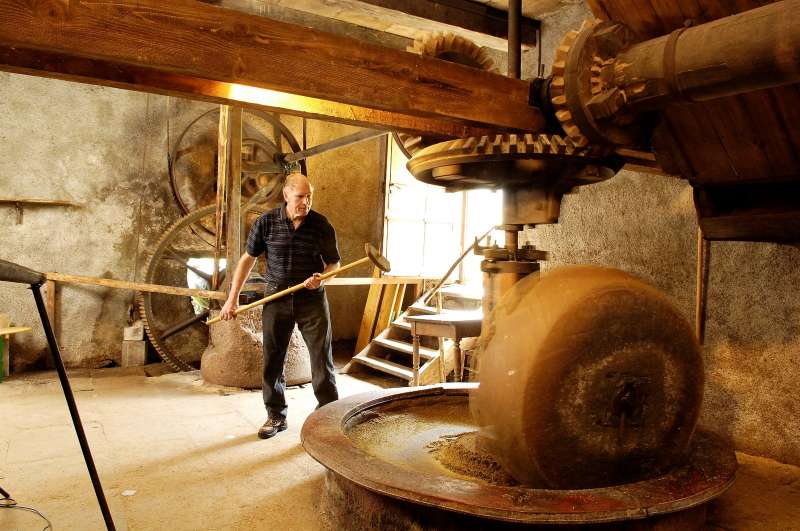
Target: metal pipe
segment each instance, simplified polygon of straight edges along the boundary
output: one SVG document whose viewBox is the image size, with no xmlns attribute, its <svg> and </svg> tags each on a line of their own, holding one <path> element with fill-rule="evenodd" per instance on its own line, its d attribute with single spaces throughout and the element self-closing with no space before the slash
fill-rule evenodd
<svg viewBox="0 0 800 531">
<path fill-rule="evenodd" d="M 334 140 L 329 142 L 296 152 L 286 154 L 283 159 L 286 163 L 296 162 L 312 156 L 367 140 L 390 133 L 387 131 L 382 131 L 367 129 Z"/>
<path fill-rule="evenodd" d="M 508 76 L 517 79 L 521 79 L 521 40 L 520 36 L 521 26 L 521 0 L 510 0 L 508 10 L 508 52 L 507 56 L 508 64 Z"/>
<path fill-rule="evenodd" d="M 60 381 L 79 442 L 101 510 L 108 531 L 114 531 L 115 527 L 106 500 L 85 434 L 60 352 L 40 289 L 45 280 L 44 274 L 5 260 L 0 259 L 0 281 L 16 283 L 28 284 L 33 294 L 49 347 Z M 0 488 L 0 493 L 6 498 L 10 497 L 7 492 Z"/>
<path fill-rule="evenodd" d="M 788 84 L 800 83 L 800 4 L 800 0 L 784 0 L 694 27 L 681 28 L 668 35 L 636 44 L 618 55 L 614 71 L 615 84 L 624 89 L 627 105 L 636 110 L 654 109 L 679 101 L 696 102 Z"/>
<path fill-rule="evenodd" d="M 55 365 L 79 442 L 89 473 L 91 480 L 106 526 L 109 531 L 114 531 L 115 527 L 94 462 L 82 424 L 75 400 L 52 328 L 40 290 L 41 284 L 30 284 L 47 340 L 53 361 Z"/>
</svg>

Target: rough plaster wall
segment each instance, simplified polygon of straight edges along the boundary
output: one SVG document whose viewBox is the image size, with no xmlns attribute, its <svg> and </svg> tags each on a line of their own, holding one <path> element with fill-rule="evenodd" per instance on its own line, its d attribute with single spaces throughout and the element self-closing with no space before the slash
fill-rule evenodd
<svg viewBox="0 0 800 531">
<path fill-rule="evenodd" d="M 2 257 L 38 270 L 134 280 L 141 247 L 153 240 L 158 230 L 143 221 L 175 213 L 162 156 L 165 137 L 160 119 L 166 98 L 138 93 L 11 74 L 0 75 L 0 170 L 0 189 L 4 197 L 68 199 L 83 205 L 78 208 L 50 207 L 26 208 L 22 224 L 16 224 L 13 208 L 0 207 L 0 225 L 2 229 Z M 58 335 L 67 365 L 102 365 L 118 358 L 131 293 L 107 288 L 64 285 L 60 291 Z M 0 311 L 9 312 L 15 322 L 34 326 L 34 333 L 16 336 L 13 345 L 18 370 L 35 361 L 45 344 L 31 295 L 23 288 L 4 283 L 0 292 Z"/>
<path fill-rule="evenodd" d="M 711 245 L 705 344 L 703 348 L 706 381 L 701 426 L 731 438 L 738 449 L 795 464 L 800 464 L 800 404 L 796 391 L 800 377 L 800 267 L 800 248 L 772 244 L 714 241 Z M 622 171 L 610 181 L 581 188 L 564 198 L 559 224 L 535 228 L 529 235 L 535 244 L 552 253 L 552 261 L 544 268 L 563 263 L 588 263 L 616 267 L 638 275 L 671 295 L 691 323 L 694 319 L 694 298 L 697 225 L 689 183 L 680 179 Z M 549 72 L 553 51 L 565 31 L 579 27 L 581 20 L 591 15 L 584 6 L 570 6 L 543 21 L 544 54 Z"/>
<path fill-rule="evenodd" d="M 383 184 L 385 177 L 385 137 L 379 137 L 310 158 L 308 162 L 309 177 L 315 188 L 314 208 L 328 217 L 336 230 L 343 265 L 364 257 L 364 243 L 370 243 L 378 249 L 382 240 L 383 228 Z M 353 338 L 357 335 L 368 291 L 367 286 L 334 286 L 327 289 L 330 304 L 335 339 Z M 307 142 L 310 147 L 359 131 L 354 127 L 338 124 L 310 121 L 307 132 Z M 371 276 L 372 266 L 364 265 L 347 272 L 347 276 Z"/>
<path fill-rule="evenodd" d="M 167 146 L 193 118 L 212 106 L 181 99 L 11 74 L 0 74 L 0 183 L 0 197 L 67 199 L 83 204 L 81 208 L 25 208 L 23 223 L 17 226 L 15 209 L 0 205 L 1 257 L 38 270 L 129 280 L 143 281 L 143 267 L 148 254 L 164 230 L 182 214 L 172 196 L 167 169 Z M 379 140 L 374 140 L 314 158 L 309 164 L 311 178 L 319 192 L 315 207 L 329 216 L 339 232 L 343 262 L 362 257 L 363 242 L 379 243 L 382 232 L 382 158 Z M 60 284 L 57 334 L 67 366 L 98 366 L 120 361 L 122 331 L 134 296 L 132 292 L 98 287 Z M 0 312 L 8 312 L 16 323 L 33 325 L 34 333 L 17 335 L 12 344 L 15 371 L 43 365 L 46 344 L 29 290 L 5 282 L 0 287 Z M 330 289 L 335 338 L 355 337 L 366 296 L 364 287 Z M 357 130 L 345 126 L 309 121 L 309 147 Z M 301 142 L 301 119 L 285 117 Z"/>
<path fill-rule="evenodd" d="M 591 20 L 595 18 L 585 2 L 580 1 L 574 2 L 563 2 L 563 7 L 552 14 L 541 19 L 542 61 L 546 75 L 550 74 L 556 50 L 566 33 L 571 30 L 578 30 L 584 20 Z"/>
</svg>

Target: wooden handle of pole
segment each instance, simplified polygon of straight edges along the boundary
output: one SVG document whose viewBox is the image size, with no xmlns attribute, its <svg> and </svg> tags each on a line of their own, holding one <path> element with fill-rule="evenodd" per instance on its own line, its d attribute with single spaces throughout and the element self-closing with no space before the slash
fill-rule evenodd
<svg viewBox="0 0 800 531">
<path fill-rule="evenodd" d="M 234 315 L 238 315 L 243 312 L 270 302 L 286 295 L 306 288 L 302 282 L 293 286 L 241 307 L 234 311 Z M 358 260 L 333 271 L 320 275 L 318 279 L 324 280 L 333 276 L 360 265 L 372 259 L 368 255 Z M 205 322 L 208 325 L 221 321 L 221 317 L 218 316 L 211 319 Z"/>
</svg>

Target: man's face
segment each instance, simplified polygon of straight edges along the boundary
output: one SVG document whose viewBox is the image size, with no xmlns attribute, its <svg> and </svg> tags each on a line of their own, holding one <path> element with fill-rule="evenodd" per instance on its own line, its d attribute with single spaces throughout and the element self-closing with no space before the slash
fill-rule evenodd
<svg viewBox="0 0 800 531">
<path fill-rule="evenodd" d="M 291 219 L 303 218 L 307 215 L 311 208 L 312 200 L 312 191 L 307 183 L 301 182 L 292 187 L 284 190 L 284 198 L 287 204 L 287 213 Z"/>
</svg>

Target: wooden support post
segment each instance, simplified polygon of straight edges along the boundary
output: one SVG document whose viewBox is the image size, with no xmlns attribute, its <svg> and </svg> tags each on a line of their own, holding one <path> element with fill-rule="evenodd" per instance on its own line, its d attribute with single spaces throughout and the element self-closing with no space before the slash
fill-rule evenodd
<svg viewBox="0 0 800 531">
<path fill-rule="evenodd" d="M 382 285 L 376 284 L 371 284 L 369 290 L 355 347 L 354 355 L 358 354 L 369 344 L 372 339 L 376 324 L 382 289 Z M 381 274 L 380 268 L 374 267 L 372 278 L 379 278 Z"/>
<path fill-rule="evenodd" d="M 379 308 L 378 316 L 374 330 L 373 337 L 376 336 L 390 325 L 396 302 L 399 285 L 396 284 L 392 285 L 383 285 L 383 293 Z"/>
<path fill-rule="evenodd" d="M 228 189 L 226 193 L 226 237 L 225 241 L 227 272 L 225 286 L 229 286 L 232 279 L 234 269 L 241 256 L 243 221 L 241 214 L 241 159 L 242 137 L 242 107 L 231 107 L 228 114 L 228 131 L 229 135 L 228 150 L 228 170 L 227 181 Z"/>
<path fill-rule="evenodd" d="M 217 177 L 216 210 L 214 259 L 211 289 L 219 289 L 219 261 L 224 240 L 225 212 L 227 205 L 226 195 L 227 189 L 229 155 L 228 151 L 229 135 L 229 120 L 230 106 L 220 106 L 219 126 L 218 130 Z"/>
<path fill-rule="evenodd" d="M 446 379 L 446 369 L 445 364 L 446 360 L 444 346 L 444 338 L 438 336 L 437 340 L 438 348 L 439 376 L 439 383 L 445 383 Z"/>
<path fill-rule="evenodd" d="M 462 382 L 463 378 L 464 362 L 463 353 L 460 347 L 460 339 L 455 338 L 454 343 L 454 357 L 455 361 L 454 380 L 457 382 Z"/>
<path fill-rule="evenodd" d="M 393 322 L 398 318 L 402 311 L 402 306 L 404 301 L 407 284 L 398 284 L 394 302 L 391 316 L 389 322 L 389 326 Z"/>
<path fill-rule="evenodd" d="M 698 226 L 697 235 L 696 268 L 695 329 L 698 341 L 701 346 L 704 342 L 705 322 L 706 293 L 707 289 L 708 263 L 709 247 L 708 242 L 704 237 L 702 229 Z"/>
<path fill-rule="evenodd" d="M 412 361 L 413 375 L 411 383 L 412 386 L 416 386 L 419 385 L 420 359 L 420 340 L 419 335 L 414 334 L 412 337 Z"/>
</svg>

